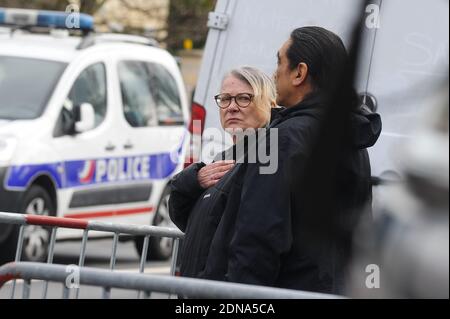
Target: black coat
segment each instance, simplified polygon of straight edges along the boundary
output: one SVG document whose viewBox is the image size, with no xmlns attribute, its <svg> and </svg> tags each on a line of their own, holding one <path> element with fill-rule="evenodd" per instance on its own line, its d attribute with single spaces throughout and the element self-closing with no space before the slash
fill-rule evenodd
<svg viewBox="0 0 450 319">
<path fill-rule="evenodd" d="M 303 183 L 313 147 L 317 141 L 325 109 L 318 99 L 310 98 L 295 107 L 282 111 L 273 119 L 271 128 L 277 128 L 279 137 L 278 152 L 279 163 L 277 173 L 270 175 L 260 175 L 260 164 L 243 163 L 236 165 L 216 186 L 204 191 L 197 182 L 197 172 L 205 164 L 196 164 L 176 176 L 171 183 L 172 191 L 169 203 L 170 215 L 175 224 L 186 234 L 181 253 L 181 272 L 183 276 L 330 293 L 338 293 L 342 287 L 345 268 L 351 246 L 348 238 L 328 236 L 329 223 L 311 218 L 315 213 L 307 186 Z M 339 192 L 338 201 L 330 212 L 331 219 L 338 220 L 346 227 L 353 227 L 364 205 L 369 205 L 371 200 L 371 176 L 369 158 L 365 148 L 374 145 L 381 131 L 381 121 L 377 114 L 354 114 L 352 121 L 355 134 L 354 147 L 343 152 L 338 166 L 339 172 L 335 178 Z"/>
</svg>

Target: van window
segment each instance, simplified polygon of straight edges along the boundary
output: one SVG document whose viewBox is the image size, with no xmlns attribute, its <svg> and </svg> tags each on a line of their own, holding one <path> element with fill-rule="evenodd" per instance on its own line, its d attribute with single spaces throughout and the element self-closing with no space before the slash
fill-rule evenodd
<svg viewBox="0 0 450 319">
<path fill-rule="evenodd" d="M 148 84 L 148 74 L 144 63 L 131 61 L 120 62 L 118 67 L 124 115 L 128 123 L 133 127 L 157 126 L 156 105 L 155 100 Z"/>
<path fill-rule="evenodd" d="M 161 65 L 154 63 L 131 61 L 121 61 L 118 67 L 124 115 L 128 123 L 133 127 L 150 127 L 160 125 L 178 125 L 183 124 L 183 116 L 178 88 L 176 82 L 167 70 Z"/>
<path fill-rule="evenodd" d="M 72 87 L 67 99 L 72 106 L 84 104 L 82 103 L 89 103 L 93 106 L 95 113 L 95 127 L 99 126 L 102 123 L 106 116 L 107 108 L 107 94 L 106 71 L 104 63 L 97 63 L 86 68 L 79 76 Z"/>
<path fill-rule="evenodd" d="M 146 63 L 149 76 L 149 84 L 155 98 L 159 123 L 160 125 L 183 124 L 183 116 L 178 87 L 176 81 L 168 71 L 161 65 L 153 63 Z"/>
<path fill-rule="evenodd" d="M 44 111 L 57 83 L 68 64 L 58 62 L 27 58 L 22 58 L 6 56 L 0 56 L 0 119 L 15 120 L 25 120 L 34 119 L 40 117 Z"/>
</svg>

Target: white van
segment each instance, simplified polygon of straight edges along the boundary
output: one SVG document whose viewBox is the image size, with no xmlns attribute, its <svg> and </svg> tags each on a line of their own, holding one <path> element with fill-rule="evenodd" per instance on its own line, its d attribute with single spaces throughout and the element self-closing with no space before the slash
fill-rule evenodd
<svg viewBox="0 0 450 319">
<path fill-rule="evenodd" d="M 227 71 L 238 66 L 247 65 L 257 67 L 272 75 L 275 70 L 277 52 L 295 28 L 312 25 L 324 27 L 338 34 L 348 47 L 357 16 L 362 10 L 366 11 L 366 24 L 356 87 L 367 105 L 382 115 L 383 133 L 376 145 L 370 151 L 374 181 L 396 175 L 398 162 L 393 151 L 404 144 L 416 122 L 422 106 L 430 104 L 425 101 L 433 94 L 433 86 L 448 74 L 449 38 L 449 1 L 433 0 L 429 1 L 417 0 L 377 0 L 363 9 L 363 0 L 218 0 L 215 12 L 210 13 L 209 22 L 210 28 L 197 88 L 195 92 L 193 108 L 194 119 L 205 121 L 205 129 L 203 137 L 202 160 L 208 162 L 212 160 L 215 151 L 228 147 L 219 140 L 214 139 L 214 134 L 208 135 L 208 128 L 220 128 L 219 112 L 212 98 L 219 92 L 222 77 Z"/>
<path fill-rule="evenodd" d="M 45 215 L 146 225 L 170 225 L 166 207 L 169 179 L 183 167 L 189 114 L 185 89 L 176 60 L 167 52 L 155 46 L 153 40 L 133 36 L 96 34 L 92 32 L 93 18 L 81 14 L 80 27 L 85 36 L 71 36 L 64 29 L 65 14 L 56 12 L 0 9 L 0 27 L 4 27 L 0 33 L 0 211 Z M 36 261 L 45 258 L 50 233 L 45 229 L 28 227 L 25 236 L 24 259 Z M 0 224 L 0 254 L 5 259 L 15 249 L 16 231 L 11 227 Z M 171 256 L 171 241 L 153 239 L 151 256 L 162 259 Z M 59 229 L 57 239 L 79 238 L 82 234 L 76 230 Z M 136 239 L 138 251 L 142 248 L 142 240 Z"/>
</svg>

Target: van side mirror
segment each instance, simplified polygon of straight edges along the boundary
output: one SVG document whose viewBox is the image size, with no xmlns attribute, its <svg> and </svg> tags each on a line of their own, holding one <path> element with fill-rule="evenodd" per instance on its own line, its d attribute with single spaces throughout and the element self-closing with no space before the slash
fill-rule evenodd
<svg viewBox="0 0 450 319">
<path fill-rule="evenodd" d="M 82 133 L 90 130 L 94 128 L 95 126 L 95 114 L 94 107 L 89 103 L 83 103 L 83 104 L 76 106 L 75 106 L 73 111 L 75 116 L 75 132 L 78 133 Z"/>
</svg>

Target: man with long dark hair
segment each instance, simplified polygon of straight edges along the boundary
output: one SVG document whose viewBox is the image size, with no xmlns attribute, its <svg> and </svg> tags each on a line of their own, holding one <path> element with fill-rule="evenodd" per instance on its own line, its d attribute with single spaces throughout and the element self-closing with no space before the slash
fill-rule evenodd
<svg viewBox="0 0 450 319">
<path fill-rule="evenodd" d="M 271 175 L 260 175 L 261 164 L 249 164 L 243 182 L 241 200 L 228 252 L 227 280 L 235 282 L 331 293 L 341 293 L 344 284 L 346 267 L 350 257 L 352 232 L 365 207 L 370 206 L 372 193 L 370 163 L 366 148 L 373 146 L 381 133 L 381 117 L 360 108 L 352 85 L 341 85 L 349 62 L 345 47 L 340 38 L 330 31 L 317 27 L 304 27 L 293 31 L 290 38 L 278 52 L 278 67 L 275 75 L 278 97 L 277 103 L 286 108 L 273 119 L 270 129 L 278 129 L 278 171 Z M 337 124 L 335 130 L 330 111 L 343 105 L 351 106 L 352 113 L 344 117 L 349 122 Z"/>
</svg>

